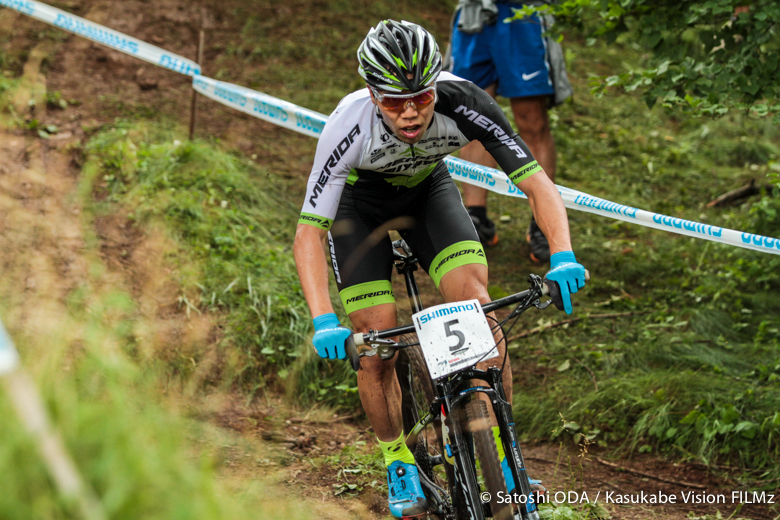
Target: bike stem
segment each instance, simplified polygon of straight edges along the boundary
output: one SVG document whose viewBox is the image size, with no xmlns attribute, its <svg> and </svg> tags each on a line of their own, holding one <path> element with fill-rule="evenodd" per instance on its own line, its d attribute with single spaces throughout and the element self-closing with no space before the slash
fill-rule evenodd
<svg viewBox="0 0 780 520">
<path fill-rule="evenodd" d="M 411 303 L 413 315 L 423 310 L 423 307 L 418 287 L 413 273 L 417 270 L 417 258 L 411 255 L 402 257 L 399 253 L 396 257 L 395 263 L 396 271 L 404 277 L 408 296 Z"/>
</svg>

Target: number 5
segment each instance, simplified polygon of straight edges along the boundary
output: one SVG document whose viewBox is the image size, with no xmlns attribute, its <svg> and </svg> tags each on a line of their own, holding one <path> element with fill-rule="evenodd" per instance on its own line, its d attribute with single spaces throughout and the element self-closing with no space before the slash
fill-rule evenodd
<svg viewBox="0 0 780 520">
<path fill-rule="evenodd" d="M 465 336 L 461 331 L 457 330 L 452 330 L 451 326 L 459 323 L 460 322 L 456 319 L 444 323 L 445 334 L 448 338 L 453 336 L 457 338 L 458 342 L 455 346 L 449 346 L 450 352 L 458 351 L 464 345 L 465 341 Z"/>
</svg>

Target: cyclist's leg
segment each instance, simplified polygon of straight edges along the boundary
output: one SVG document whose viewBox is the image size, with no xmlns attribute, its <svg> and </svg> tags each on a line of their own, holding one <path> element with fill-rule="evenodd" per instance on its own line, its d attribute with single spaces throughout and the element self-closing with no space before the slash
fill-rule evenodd
<svg viewBox="0 0 780 520">
<path fill-rule="evenodd" d="M 351 186 L 344 190 L 333 226 L 328 236 L 333 269 L 342 302 L 356 332 L 367 332 L 371 328 L 378 330 L 396 326 L 396 308 L 390 280 L 392 269 L 392 248 L 385 223 L 386 215 L 369 213 L 362 207 L 360 197 Z M 358 373 L 358 387 L 363 407 L 380 441 L 388 442 L 397 439 L 401 431 L 400 390 L 393 368 L 395 362 L 382 360 L 378 356 L 361 358 L 361 369 Z"/>
<path fill-rule="evenodd" d="M 487 292 L 487 267 L 479 264 L 468 264 L 454 269 L 442 277 L 439 288 L 446 302 L 467 300 L 476 298 L 483 304 L 491 301 Z M 490 417 L 490 423 L 498 452 L 498 458 L 509 492 L 515 492 L 515 481 L 511 474 L 492 406 L 487 397 L 481 394 L 480 399 L 487 404 L 488 413 Z M 491 366 L 501 366 L 503 362 L 506 344 L 499 328 L 494 335 L 498 344 L 499 356 L 483 362 L 476 366 L 481 369 L 485 369 Z M 512 386 L 511 363 L 506 362 L 502 375 L 502 381 L 508 402 L 512 403 Z M 534 500 L 538 503 L 540 496 L 545 494 L 546 490 L 539 480 L 530 479 L 531 489 L 535 496 Z M 495 313 L 487 314 L 495 320 Z M 496 323 L 489 319 L 490 323 Z"/>
<path fill-rule="evenodd" d="M 371 222 L 342 205 L 329 235 L 332 262 L 342 302 L 356 332 L 366 332 L 370 329 L 378 330 L 396 326 L 396 309 L 390 279 L 392 265 L 391 242 L 386 232 L 377 231 Z M 400 389 L 395 375 L 393 360 L 385 361 L 376 356 L 361 358 L 361 369 L 358 373 L 358 388 L 363 407 L 376 434 L 380 441 L 387 442 L 396 440 L 401 432 Z"/>
<path fill-rule="evenodd" d="M 419 479 L 419 475 L 413 454 L 406 445 L 403 430 L 401 407 L 401 392 L 395 369 L 395 356 L 390 360 L 383 360 L 378 356 L 361 358 L 361 368 L 358 372 L 358 389 L 363 408 L 377 436 L 385 461 L 388 473 L 389 506 L 392 514 L 397 517 L 410 517 L 424 515 L 429 508 Z M 396 309 L 394 304 L 382 304 L 351 312 L 349 316 L 356 331 L 368 332 L 369 328 L 380 329 L 390 328 L 396 326 Z"/>
<path fill-rule="evenodd" d="M 395 358 L 391 360 L 383 360 L 378 356 L 361 358 L 361 368 L 357 374 L 359 395 L 364 409 L 371 425 L 380 441 L 389 442 L 396 440 L 402 432 L 401 405 L 401 390 L 394 370 Z M 396 304 L 382 304 L 350 313 L 349 317 L 356 332 L 368 332 L 369 328 L 379 330 L 396 326 Z"/>
<path fill-rule="evenodd" d="M 359 332 L 393 327 L 396 323 L 396 309 L 390 281 L 392 265 L 392 247 L 387 232 L 387 215 L 369 212 L 355 196 L 351 187 L 344 191 L 329 238 L 332 264 L 342 302 L 355 330 Z M 361 358 L 361 369 L 358 373 L 358 388 L 363 407 L 376 434 L 388 469 L 389 507 L 394 516 L 417 516 L 427 512 L 427 505 L 412 454 L 405 443 L 402 431 L 401 400 L 400 387 L 394 369 L 394 359 L 386 361 L 375 356 Z"/>
</svg>

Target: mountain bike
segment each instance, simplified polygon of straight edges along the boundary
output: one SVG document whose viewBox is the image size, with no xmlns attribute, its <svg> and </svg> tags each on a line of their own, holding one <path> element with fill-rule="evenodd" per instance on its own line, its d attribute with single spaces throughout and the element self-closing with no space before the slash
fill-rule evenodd
<svg viewBox="0 0 780 520">
<path fill-rule="evenodd" d="M 549 289 L 539 276 L 529 275 L 529 289 L 483 305 L 478 302 L 456 302 L 424 309 L 414 275 L 418 267 L 418 260 L 403 239 L 392 242 L 396 272 L 404 276 L 415 324 L 355 334 L 348 338 L 346 348 L 354 371 L 360 368 L 360 357 L 377 355 L 389 361 L 398 352 L 395 366 L 402 392 L 402 411 L 406 442 L 415 457 L 421 482 L 429 504 L 429 515 L 445 520 L 480 520 L 490 517 L 498 519 L 538 520 L 537 497 L 532 492 L 514 425 L 511 406 L 507 400 L 502 381 L 506 353 L 501 368 L 476 369 L 477 362 L 498 355 L 493 333 L 500 328 L 504 339 L 521 314 L 531 307 L 545 309 L 553 300 L 542 302 L 539 298 L 549 294 Z M 517 304 L 508 316 L 490 328 L 490 348 L 476 349 L 478 341 L 470 337 L 468 312 L 482 313 L 482 321 L 487 313 Z M 486 401 L 490 402 L 500 433 L 500 437 L 517 489 L 509 496 L 499 459 Z M 442 325 L 440 332 L 435 330 L 432 343 L 430 329 L 423 324 L 437 322 Z M 390 339 L 400 335 L 399 342 Z"/>
</svg>

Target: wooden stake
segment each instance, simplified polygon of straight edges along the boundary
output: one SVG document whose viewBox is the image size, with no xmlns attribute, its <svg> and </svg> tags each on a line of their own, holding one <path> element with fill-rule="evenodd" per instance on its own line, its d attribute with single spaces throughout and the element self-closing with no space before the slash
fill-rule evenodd
<svg viewBox="0 0 780 520">
<path fill-rule="evenodd" d="M 193 89 L 192 93 L 190 125 L 189 130 L 189 139 L 193 141 L 197 115 L 197 92 Z M 199 32 L 199 37 L 197 53 L 197 62 L 201 67 L 201 72 L 202 74 L 204 45 L 205 39 L 205 33 L 201 23 L 201 28 Z"/>
</svg>

